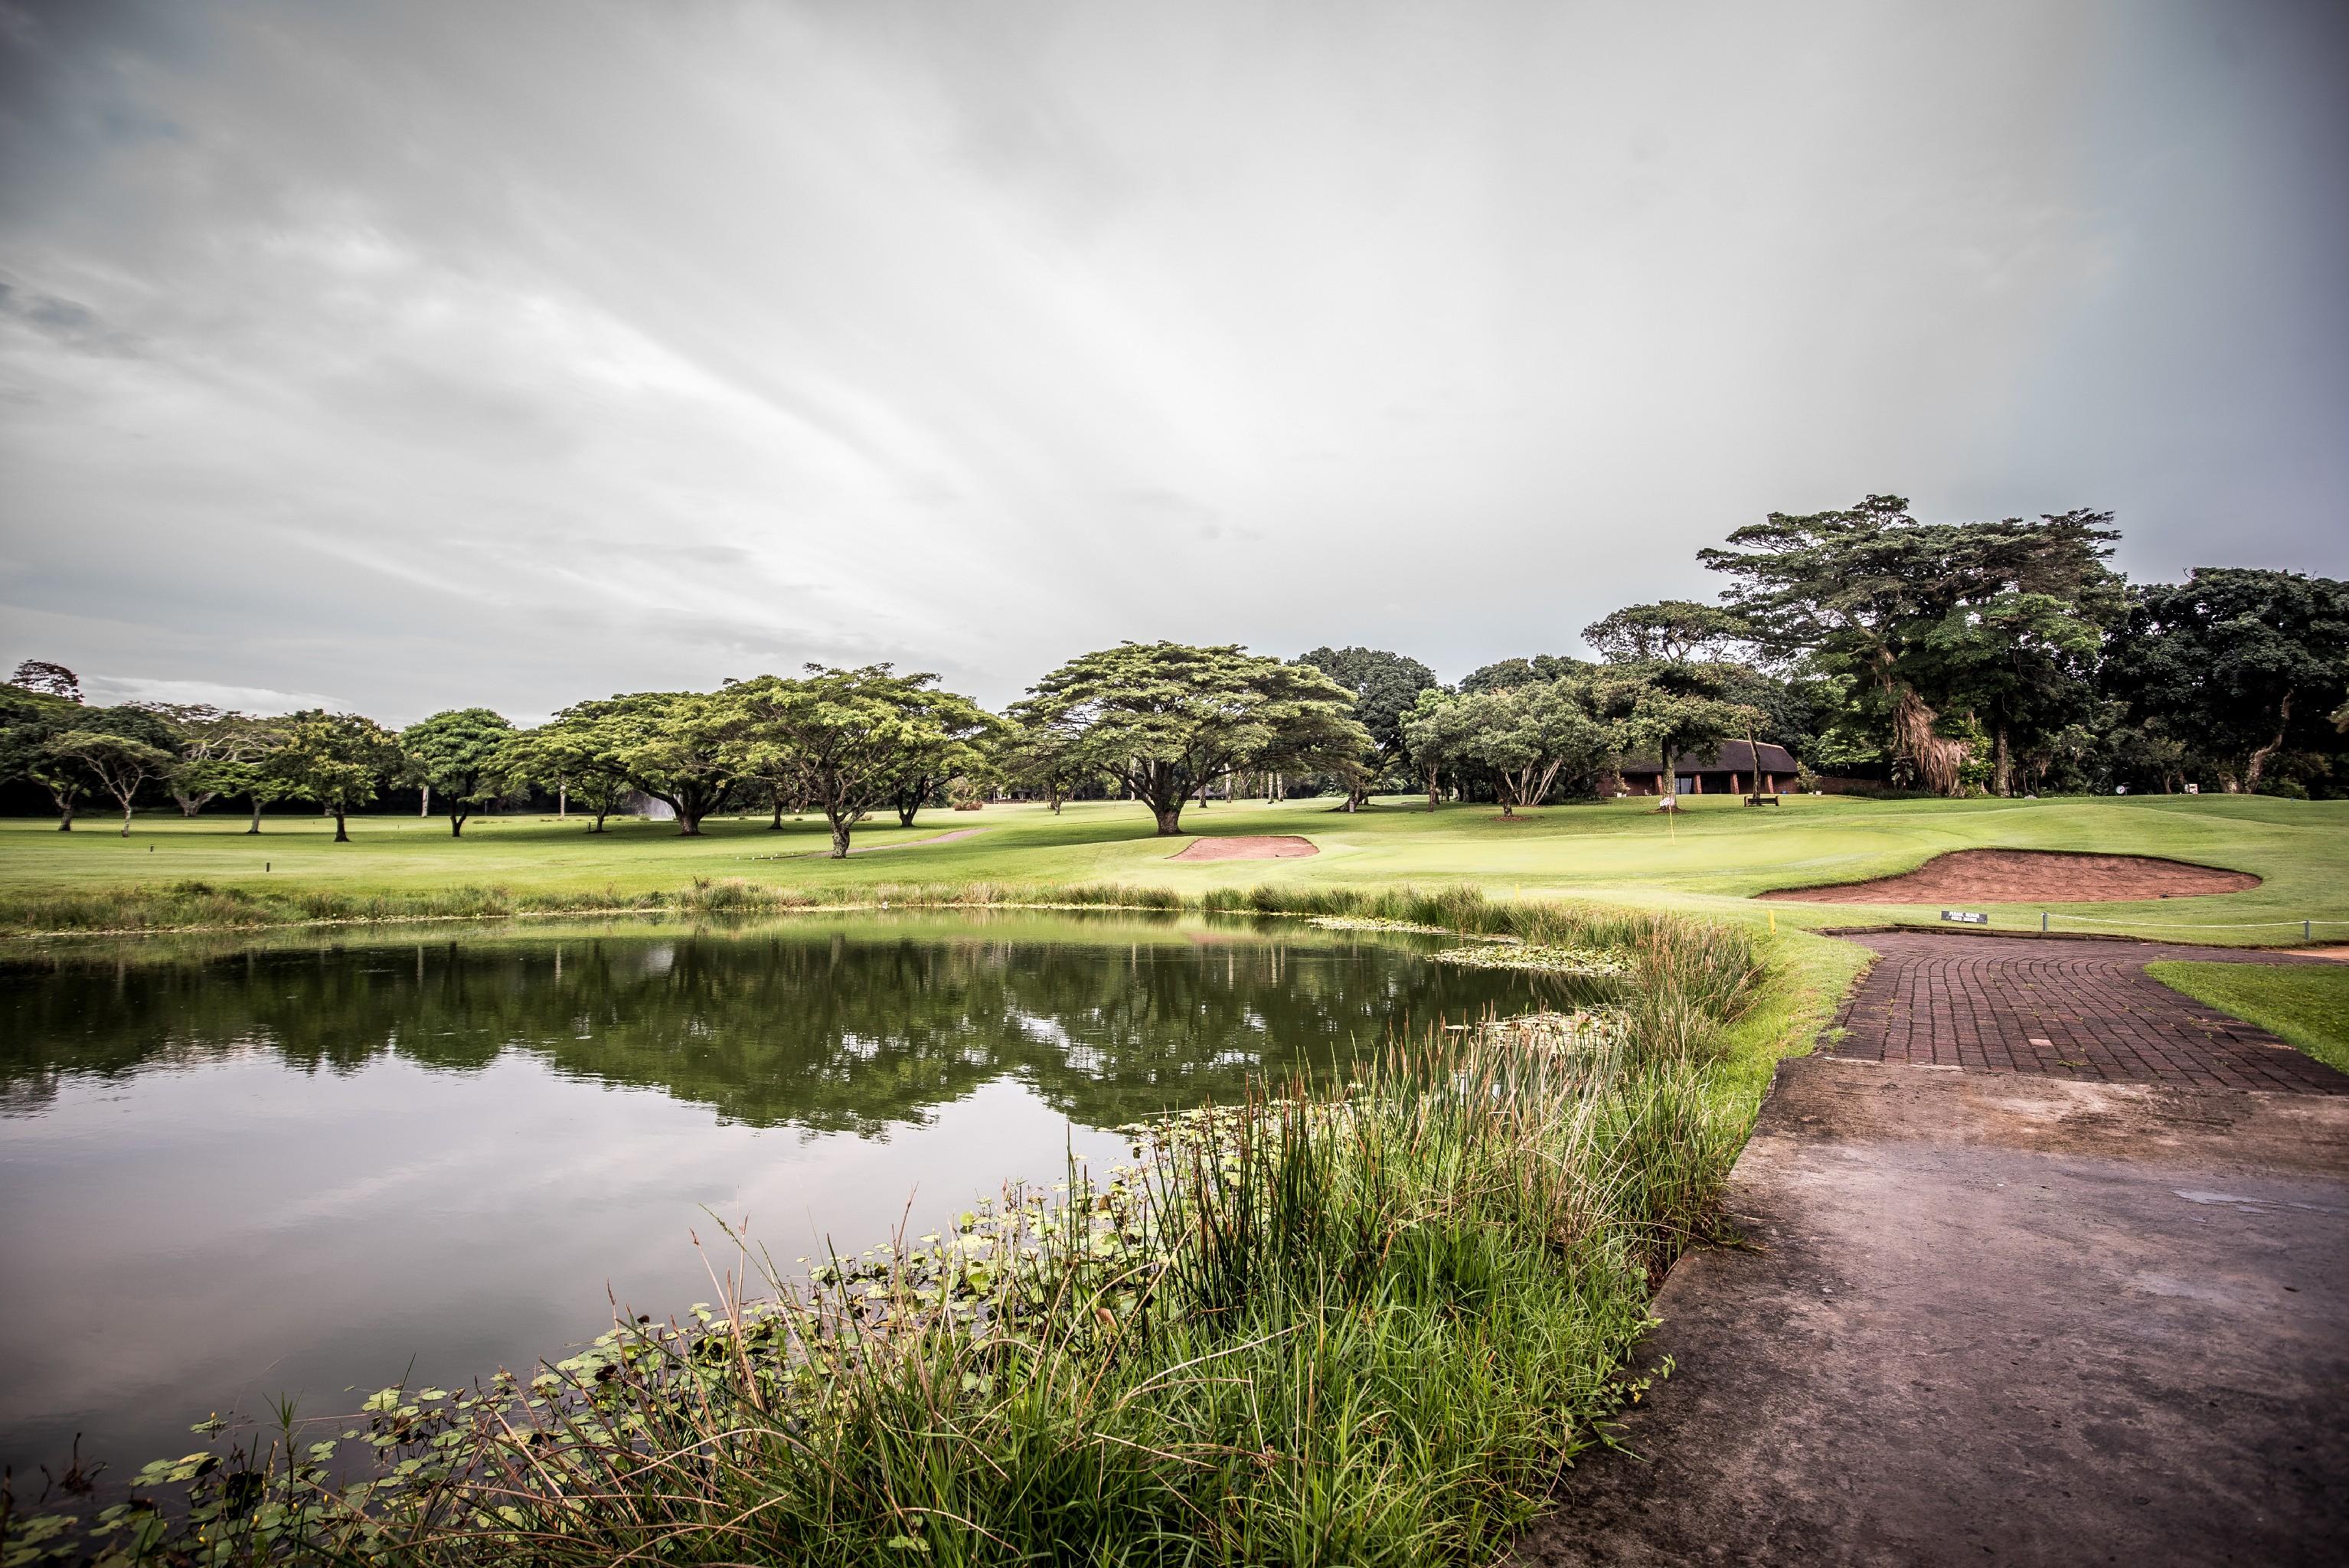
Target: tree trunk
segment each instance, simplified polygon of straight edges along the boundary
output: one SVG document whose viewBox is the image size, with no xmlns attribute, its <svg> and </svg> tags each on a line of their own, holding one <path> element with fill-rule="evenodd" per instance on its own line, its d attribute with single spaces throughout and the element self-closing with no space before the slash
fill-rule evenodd
<svg viewBox="0 0 2349 1568">
<path fill-rule="evenodd" d="M 597 806 L 595 825 L 591 831 L 592 833 L 600 834 L 606 830 L 605 820 L 608 814 L 608 805 Z"/>
<path fill-rule="evenodd" d="M 1930 792 L 1953 799 L 1961 792 L 1959 773 L 1969 754 L 1965 744 L 1934 733 L 1935 714 L 1916 693 L 1913 687 L 1901 686 L 1893 718 L 1896 746 L 1913 759 L 1920 779 Z"/>
<path fill-rule="evenodd" d="M 349 841 L 347 830 L 346 811 L 336 807 L 331 810 L 336 821 L 336 832 L 334 841 L 338 843 Z"/>
<path fill-rule="evenodd" d="M 832 847 L 830 859 L 846 859 L 850 852 L 851 830 L 847 823 L 839 817 L 828 812 L 827 818 L 831 827 Z"/>
<path fill-rule="evenodd" d="M 73 809 L 70 799 L 59 803 L 61 815 L 58 830 L 67 832 L 72 830 L 73 817 Z"/>
<path fill-rule="evenodd" d="M 1187 798 L 1177 796 L 1170 805 L 1154 805 L 1154 814 L 1156 820 L 1157 832 L 1160 836 L 1178 836 L 1181 832 L 1180 819 Z"/>
<path fill-rule="evenodd" d="M 677 809 L 678 820 L 680 825 L 679 836 L 701 836 L 700 828 L 701 817 L 698 812 L 690 813 L 681 807 Z"/>
<path fill-rule="evenodd" d="M 916 819 L 919 807 L 918 801 L 911 807 L 900 804 L 896 807 L 901 827 L 909 829 L 915 826 Z"/>
<path fill-rule="evenodd" d="M 2250 755 L 2245 770 L 2243 790 L 2255 793 L 2267 762 L 2282 748 L 2288 728 L 2295 693 L 2287 690 L 2280 704 L 2277 732 L 2271 741 L 2256 749 Z"/>
<path fill-rule="evenodd" d="M 1431 812 L 1437 810 L 1439 802 L 1439 769 L 1431 764 L 1425 769 L 1427 803 L 1426 810 Z"/>
<path fill-rule="evenodd" d="M 558 820 L 567 817 L 567 783 L 558 780 Z"/>
<path fill-rule="evenodd" d="M 2012 798 L 2013 772 L 2007 726 L 2001 722 L 1994 733 L 1992 773 L 1992 792 L 2000 798 Z"/>
<path fill-rule="evenodd" d="M 127 838 L 130 835 L 132 817 L 131 806 L 127 799 L 123 804 L 123 813 L 120 835 Z"/>
<path fill-rule="evenodd" d="M 430 811 L 431 786 L 427 782 L 421 786 L 419 817 L 429 817 Z"/>
<path fill-rule="evenodd" d="M 261 804 L 256 794 L 251 798 L 251 813 L 249 826 L 246 831 L 248 836 L 261 834 Z"/>
<path fill-rule="evenodd" d="M 452 837 L 461 837 L 461 829 L 466 820 L 464 815 L 452 810 L 450 817 Z"/>
</svg>

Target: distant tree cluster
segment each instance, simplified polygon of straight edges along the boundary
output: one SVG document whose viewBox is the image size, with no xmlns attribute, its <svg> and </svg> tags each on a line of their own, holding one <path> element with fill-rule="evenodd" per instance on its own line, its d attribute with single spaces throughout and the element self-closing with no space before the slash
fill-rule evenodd
<svg viewBox="0 0 2349 1568">
<path fill-rule="evenodd" d="M 364 716 L 313 710 L 264 717 L 185 704 L 91 705 L 72 669 L 28 660 L 0 690 L 0 781 L 40 792 L 66 831 L 88 802 L 118 809 L 126 836 L 140 801 L 171 801 L 191 817 L 216 801 L 236 806 L 259 833 L 265 804 L 302 800 L 336 818 L 339 841 L 352 812 L 409 789 L 458 836 L 475 813 L 540 793 L 592 819 L 591 832 L 642 800 L 662 802 L 688 837 L 726 811 L 820 812 L 842 857 L 858 823 L 885 810 L 910 827 L 922 808 L 1008 792 L 1050 803 L 1117 794 L 1147 805 L 1163 834 L 1179 833 L 1185 809 L 1219 796 L 1330 794 L 1353 810 L 1383 788 L 1520 807 L 1609 793 L 1633 761 L 1659 766 L 1667 806 L 1680 758 L 1713 758 L 1731 738 L 1787 746 L 1811 772 L 1943 795 L 2200 788 L 2297 795 L 2349 794 L 2349 583 L 2282 571 L 2197 568 L 2180 583 L 2130 584 L 2106 564 L 2118 534 L 2102 511 L 1960 523 L 1920 522 L 1899 496 L 1872 496 L 1844 511 L 1767 516 L 1698 558 L 1729 581 L 1719 603 L 1669 600 L 1623 607 L 1580 630 L 1597 661 L 1547 654 L 1496 660 L 1447 686 L 1419 659 L 1364 646 L 1320 647 L 1287 662 L 1236 646 L 1127 642 L 1069 660 L 1002 715 L 887 664 L 729 681 L 713 691 L 640 692 L 578 702 L 529 729 L 481 707 L 443 711 L 396 733 Z"/>
</svg>

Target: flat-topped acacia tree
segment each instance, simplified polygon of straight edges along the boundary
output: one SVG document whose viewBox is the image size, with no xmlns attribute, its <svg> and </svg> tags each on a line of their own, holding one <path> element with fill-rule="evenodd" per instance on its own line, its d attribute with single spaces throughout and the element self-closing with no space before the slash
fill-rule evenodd
<svg viewBox="0 0 2349 1568">
<path fill-rule="evenodd" d="M 1124 783 L 1153 810 L 1160 835 L 1179 835 L 1185 802 L 1214 779 L 1258 758 L 1277 754 L 1290 769 L 1334 769 L 1370 754 L 1372 738 L 1353 717 L 1354 696 L 1318 668 L 1252 655 L 1240 645 L 1195 646 L 1163 642 L 1128 643 L 1077 657 L 1042 678 L 1011 712 L 1020 723 L 1061 735 L 1071 755 Z"/>
<path fill-rule="evenodd" d="M 849 854 L 853 826 L 870 812 L 916 792 L 916 806 L 936 783 L 979 763 L 979 744 L 999 723 L 968 698 L 938 688 L 934 673 L 899 675 L 886 663 L 842 670 L 812 665 L 802 679 L 764 676 L 730 685 L 719 695 L 729 709 L 725 758 L 740 776 L 790 779 L 795 794 L 823 811 L 831 829 L 833 859 Z"/>
<path fill-rule="evenodd" d="M 702 820 L 732 803 L 745 778 L 730 743 L 739 716 L 725 693 L 648 692 L 617 696 L 600 704 L 596 729 L 609 748 L 610 762 L 637 791 L 669 805 L 679 825 L 679 836 L 700 836 Z"/>
<path fill-rule="evenodd" d="M 631 784 L 618 754 L 639 738 L 627 725 L 626 707 L 617 699 L 589 699 L 561 709 L 544 725 L 510 734 L 502 745 L 496 769 L 509 783 L 534 784 L 557 793 L 566 811 L 574 803 L 594 816 L 589 833 L 604 834 L 607 818 L 620 808 Z"/>
</svg>

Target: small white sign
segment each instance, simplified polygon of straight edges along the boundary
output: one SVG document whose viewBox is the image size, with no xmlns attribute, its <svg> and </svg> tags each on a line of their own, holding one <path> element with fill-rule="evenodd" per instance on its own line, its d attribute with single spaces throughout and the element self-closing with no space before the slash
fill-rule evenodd
<svg viewBox="0 0 2349 1568">
<path fill-rule="evenodd" d="M 1990 921 L 1986 912 L 1956 911 L 1944 909 L 1940 913 L 1940 919 L 1945 922 L 1982 925 L 1987 925 Z"/>
<path fill-rule="evenodd" d="M 2189 795 L 2199 795 L 2199 783 L 2193 782 L 2187 782 L 2184 787 L 2184 792 Z"/>
</svg>

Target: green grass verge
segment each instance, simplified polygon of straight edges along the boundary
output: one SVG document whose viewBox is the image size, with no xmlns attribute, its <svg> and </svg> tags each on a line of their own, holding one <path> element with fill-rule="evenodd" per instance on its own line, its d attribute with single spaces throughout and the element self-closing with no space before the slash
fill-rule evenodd
<svg viewBox="0 0 2349 1568">
<path fill-rule="evenodd" d="M 2267 1030 L 2330 1066 L 2349 1073 L 2349 965 L 2281 965 L 2173 961 L 2147 965 L 2147 973 L 2170 988 Z"/>
</svg>

